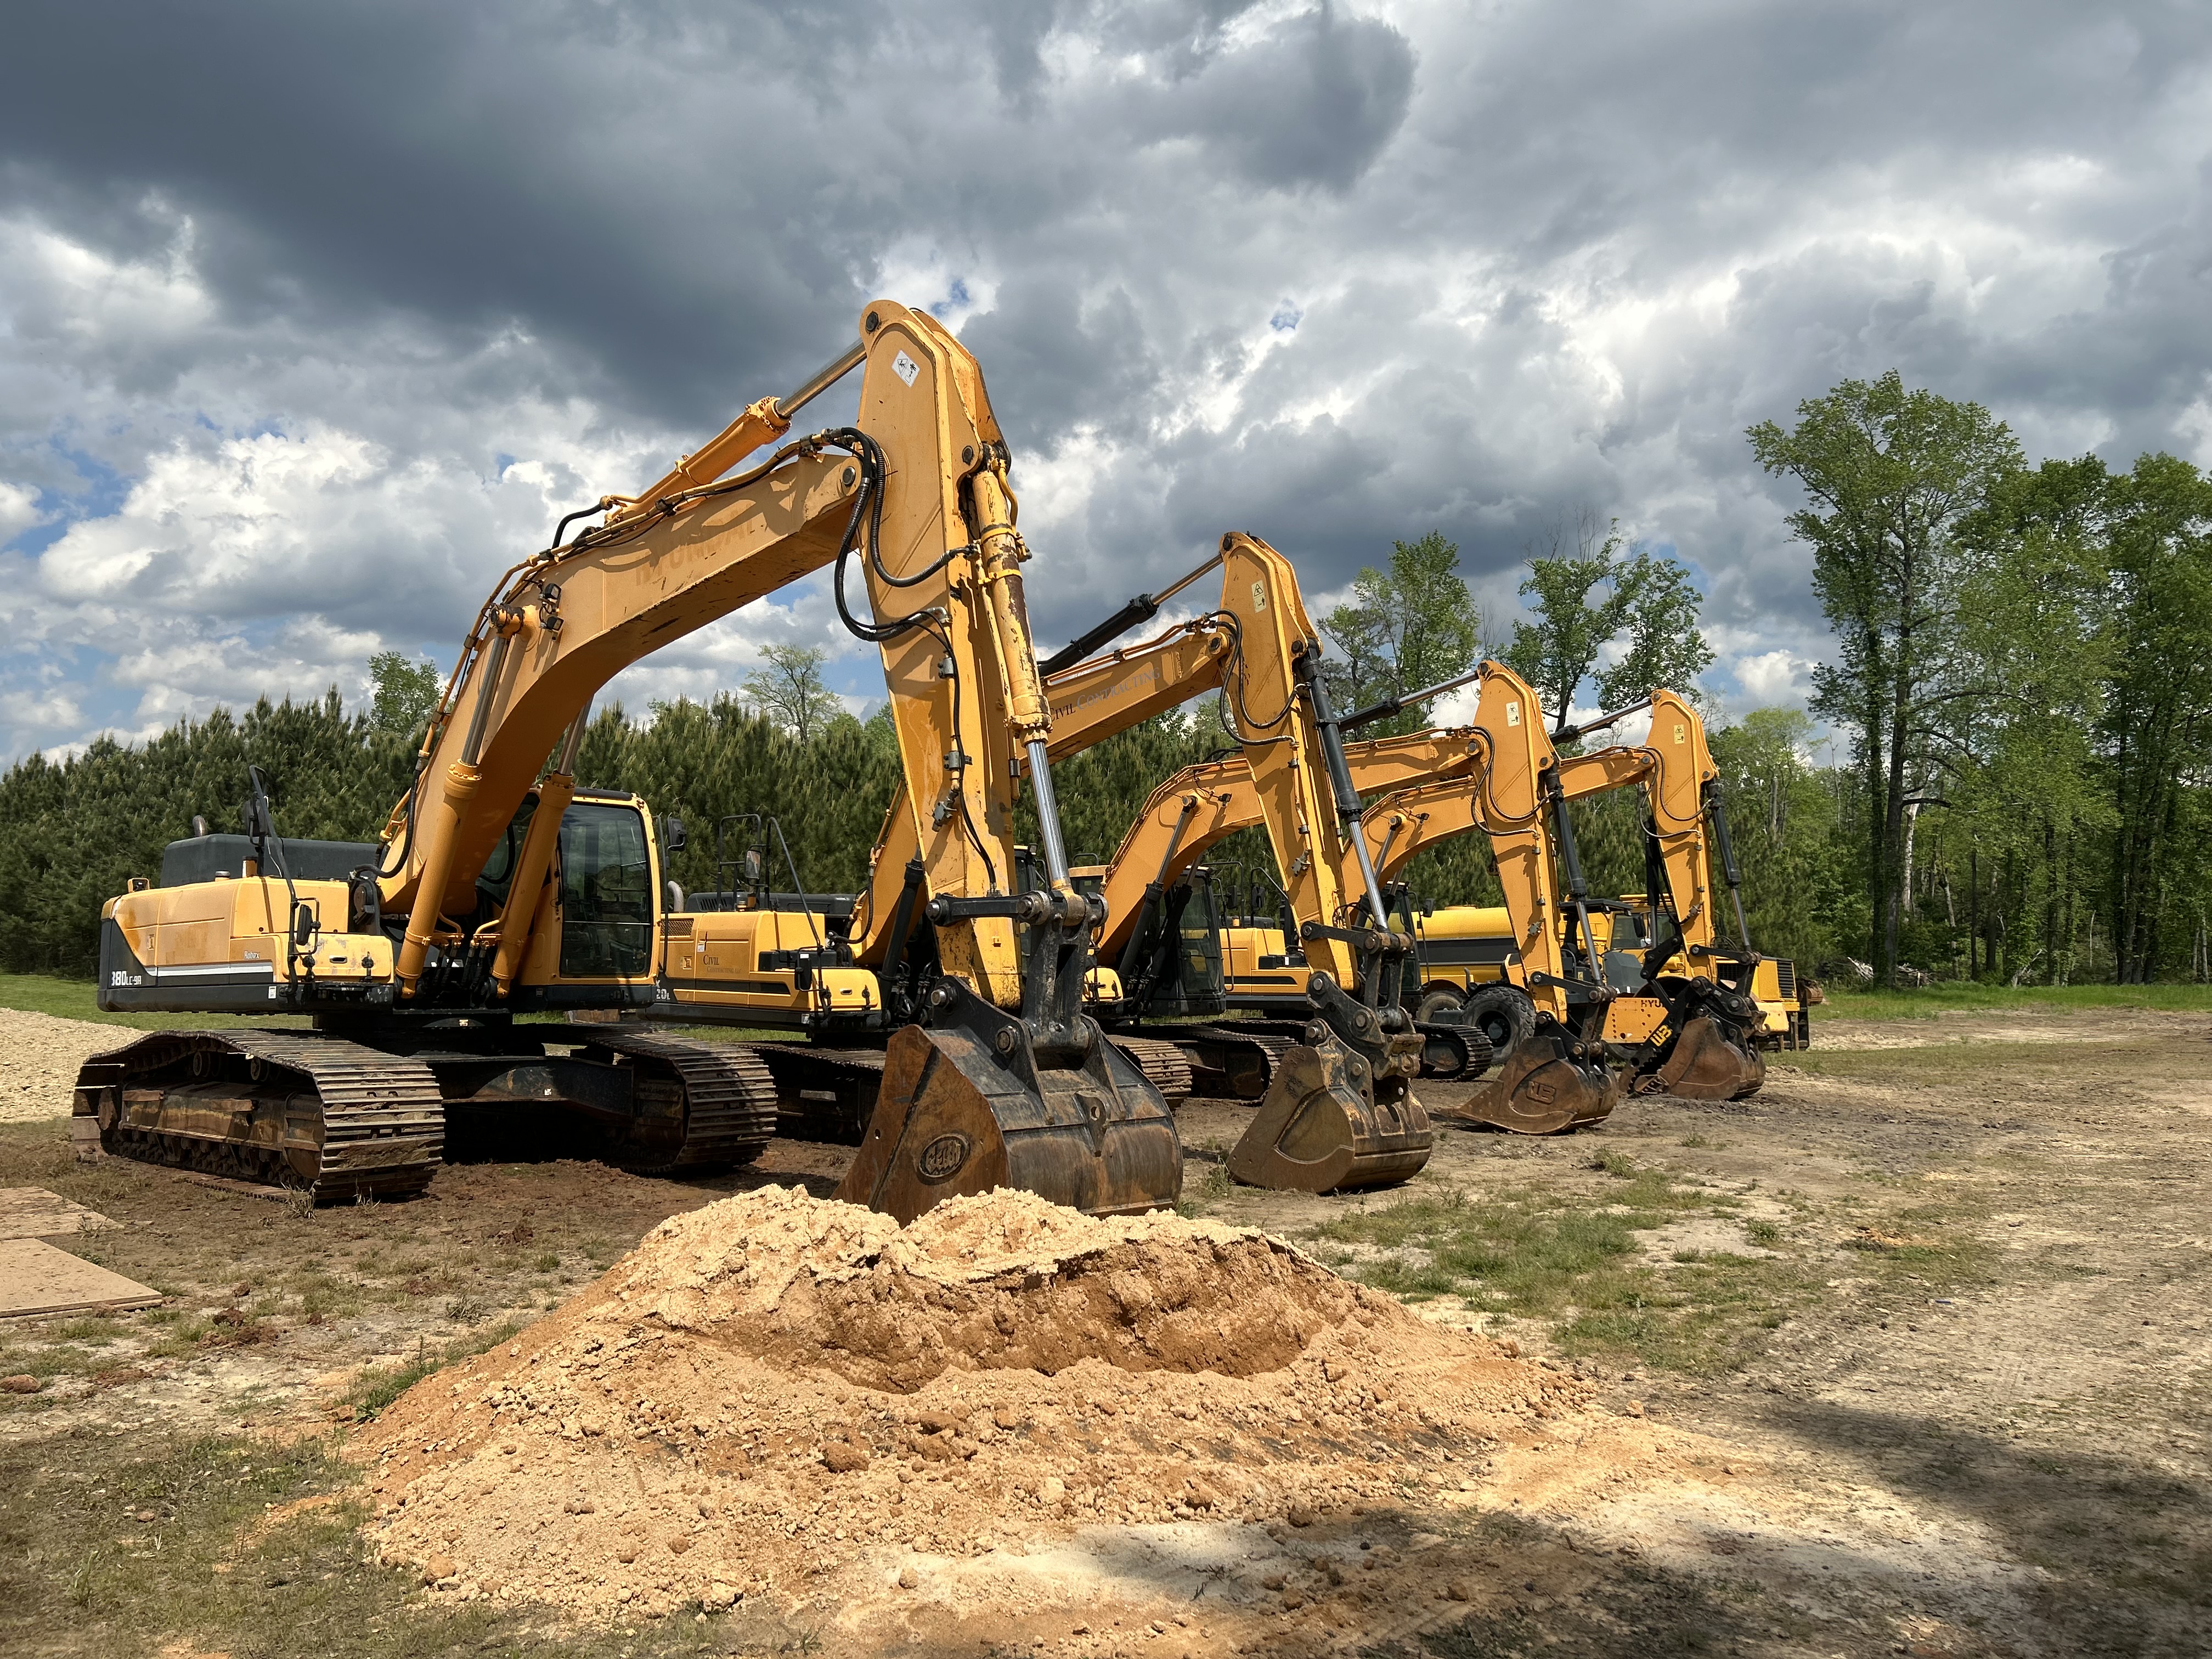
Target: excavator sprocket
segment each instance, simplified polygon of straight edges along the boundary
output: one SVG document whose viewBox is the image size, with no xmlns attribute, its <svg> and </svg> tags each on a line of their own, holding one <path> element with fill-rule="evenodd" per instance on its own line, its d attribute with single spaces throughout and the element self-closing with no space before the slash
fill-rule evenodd
<svg viewBox="0 0 2212 1659">
<path fill-rule="evenodd" d="M 295 1031 L 160 1032 L 88 1060 L 79 1071 L 75 1115 L 97 1119 L 102 1148 L 110 1154 L 265 1186 L 307 1191 L 317 1203 L 403 1198 L 422 1191 L 441 1163 L 446 1111 L 436 1076 L 422 1060 L 334 1038 Z"/>
<path fill-rule="evenodd" d="M 1173 1206 L 1182 1192 L 1182 1152 L 1173 1114 L 1144 1073 L 1086 1018 L 1081 1019 L 1071 1050 L 1080 1063 L 1040 1058 L 1023 1023 L 946 981 L 936 1025 L 902 1027 L 890 1038 L 874 1115 L 836 1197 L 890 1214 L 903 1224 L 948 1198 L 1004 1188 L 1025 1190 L 1093 1215 L 1133 1213 Z"/>
<path fill-rule="evenodd" d="M 1425 1166 L 1433 1148 L 1434 1133 L 1429 1115 L 1409 1090 L 1401 1090 L 1394 1099 L 1375 1097 L 1390 1091 L 1367 1088 L 1368 1062 L 1318 1021 L 1306 1032 L 1309 1041 L 1289 1048 L 1253 1120 L 1229 1156 L 1228 1172 L 1240 1183 L 1268 1188 L 1320 1192 L 1391 1184 L 1408 1179 Z"/>
<path fill-rule="evenodd" d="M 1610 1115 L 1623 1093 L 1622 1083 L 1599 1059 L 1575 1057 L 1564 1030 L 1549 1019 L 1540 1019 L 1534 1030 L 1515 1046 L 1498 1076 L 1480 1088 L 1455 1119 L 1468 1124 L 1484 1124 L 1524 1134 L 1553 1134 L 1601 1121 Z"/>
<path fill-rule="evenodd" d="M 1756 1048 L 1743 1041 L 1729 1024 L 1708 1013 L 1699 1013 L 1686 1021 L 1650 1079 L 1655 1090 L 1687 1099 L 1728 1100 L 1748 1097 L 1762 1085 L 1765 1071 L 1765 1060 Z"/>
</svg>

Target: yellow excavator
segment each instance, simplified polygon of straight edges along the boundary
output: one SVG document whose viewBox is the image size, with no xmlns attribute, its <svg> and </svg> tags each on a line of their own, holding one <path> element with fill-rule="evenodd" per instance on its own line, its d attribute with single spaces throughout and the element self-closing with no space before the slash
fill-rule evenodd
<svg viewBox="0 0 2212 1659">
<path fill-rule="evenodd" d="M 1479 773 L 1453 758 L 1465 734 L 1434 732 L 1349 750 L 1355 779 L 1368 789 L 1366 750 L 1397 778 L 1364 817 L 1372 864 L 1388 890 L 1412 856 L 1455 836 L 1488 830 L 1505 875 L 1508 854 L 1530 868 L 1557 861 L 1571 883 L 1580 875 L 1567 805 L 1611 790 L 1638 786 L 1646 796 L 1647 886 L 1663 896 L 1655 919 L 1644 897 L 1549 905 L 1561 962 L 1535 965 L 1539 975 L 1574 971 L 1611 989 L 1597 1036 L 1641 1089 L 1705 1098 L 1739 1098 L 1755 1091 L 1764 1076 L 1763 1048 L 1802 1045 L 1804 1024 L 1790 965 L 1750 949 L 1723 806 L 1698 715 L 1677 695 L 1662 689 L 1635 708 L 1592 722 L 1572 735 L 1585 736 L 1649 707 L 1654 716 L 1646 743 L 1551 760 L 1559 795 L 1547 814 L 1502 813 Z M 1547 908 L 1543 895 L 1513 891 L 1506 906 L 1410 914 L 1419 980 L 1406 994 L 1423 1030 L 1471 1023 L 1506 1060 L 1539 1020 L 1522 944 L 1525 926 Z M 1181 774 L 1155 794 L 1151 831 L 1123 847 L 1127 863 L 1141 869 L 1156 844 L 1191 857 L 1250 820 L 1234 792 L 1240 775 L 1233 761 Z M 1306 969 L 1287 942 L 1295 923 L 1251 915 L 1222 931 L 1219 950 L 1229 1001 L 1250 1009 L 1295 1006 Z M 1503 1078 L 1468 1109 L 1507 1127 L 1567 1127 L 1586 1119 L 1517 1108 Z M 1733 895 L 1742 949 L 1723 946 L 1715 930 L 1710 864 L 1716 851 Z M 1510 713 L 1528 694 L 1501 671 L 1485 669 L 1495 689 L 1518 688 L 1488 706 Z M 1205 1082 L 1215 1082 L 1204 1032 L 1182 1036 Z M 1127 877 L 1103 884 L 1131 915 Z M 1193 839 L 1187 826 L 1204 802 L 1204 826 Z M 1569 1001 L 1589 1001 L 1589 984 L 1569 988 Z M 1171 823 L 1162 803 L 1181 803 Z M 1550 844 L 1531 854 L 1528 836 Z"/>
<path fill-rule="evenodd" d="M 1613 988 L 1573 974 L 1556 920 L 1565 915 L 1584 937 L 1590 934 L 1587 894 L 1568 819 L 1549 793 L 1557 761 L 1530 688 L 1504 665 L 1486 661 L 1476 671 L 1477 712 L 1467 727 L 1418 733 L 1346 750 L 1345 793 L 1420 785 L 1462 802 L 1491 836 L 1512 913 L 1540 923 L 1522 944 L 1523 974 L 1537 1015 L 1501 1073 L 1477 1098 L 1483 1121 L 1524 1132 L 1546 1133 L 1599 1120 L 1611 1112 L 1622 1087 L 1608 1069 L 1600 1029 Z M 1145 894 L 1167 889 L 1228 834 L 1267 821 L 1243 756 L 1185 769 L 1156 789 L 1105 872 L 1100 886 L 1109 917 L 1098 946 L 1102 959 L 1123 960 L 1147 912 Z M 1297 848 L 1277 848 L 1289 913 L 1297 920 L 1300 962 L 1291 963 L 1286 940 L 1270 962 L 1287 998 L 1311 982 L 1315 947 L 1334 931 L 1298 890 Z M 1339 885 L 1376 877 L 1372 914 L 1389 915 L 1380 895 L 1385 868 L 1375 854 L 1411 855 L 1389 831 L 1378 805 L 1361 811 L 1358 844 L 1348 849 Z M 1176 1032 L 1201 1068 L 1228 1071 L 1241 1063 L 1234 1049 L 1209 1047 L 1210 1032 Z M 1402 948 L 1391 959 L 1377 954 L 1374 970 L 1391 978 L 1393 998 L 1402 1000 Z"/>
<path fill-rule="evenodd" d="M 1045 664 L 1053 727 L 1045 758 L 1066 757 L 1173 705 L 1218 690 L 1259 811 L 1297 872 L 1301 896 L 1329 930 L 1310 992 L 1310 1018 L 1285 1042 L 1242 1167 L 1259 1183 L 1322 1189 L 1402 1181 L 1425 1163 L 1434 1138 L 1411 1085 L 1421 1045 L 1395 996 L 1395 977 L 1360 970 L 1361 954 L 1403 955 L 1409 941 L 1383 927 L 1347 925 L 1363 886 L 1354 836 L 1359 803 L 1343 781 L 1343 747 L 1318 670 L 1322 647 L 1287 560 L 1257 538 L 1231 533 L 1212 559 L 1158 594 L 1144 596 Z M 890 1073 L 868 1045 L 872 1032 L 900 1021 L 939 974 L 915 840 L 919 815 L 896 800 L 875 851 L 870 887 L 836 939 L 804 901 L 672 917 L 665 976 L 671 1000 L 653 1011 L 656 1021 L 803 1025 L 808 1042 L 757 1044 L 796 1115 L 819 1124 L 857 1123 L 874 1111 Z M 1219 605 L 1156 640 L 1088 661 L 1087 654 L 1217 567 L 1224 578 Z M 1112 1041 L 1168 1094 L 1189 1092 L 1189 1070 L 1176 1044 L 1117 1032 Z M 1115 1013 L 1116 975 L 1108 968 L 1092 974 L 1093 1012 Z M 779 951 L 763 969 L 763 942 Z"/>
<path fill-rule="evenodd" d="M 1011 1185 L 1099 1214 L 1172 1204 L 1181 1188 L 1182 1149 L 1166 1103 L 1080 1010 L 1099 907 L 1069 880 L 1047 761 L 1051 729 L 1026 619 L 1008 454 L 973 357 L 927 314 L 882 301 L 866 308 L 856 342 L 787 398 L 762 400 L 648 489 L 563 518 L 550 548 L 512 567 L 477 616 L 425 739 L 415 778 L 376 846 L 285 840 L 258 773 L 252 775 L 242 834 L 173 843 L 159 878 L 135 878 L 101 916 L 101 1006 L 311 1015 L 313 1030 L 165 1031 L 86 1062 L 75 1102 L 111 1152 L 307 1188 L 319 1201 L 420 1191 L 438 1165 L 448 1122 L 526 1112 L 590 1130 L 593 1152 L 648 1172 L 705 1171 L 755 1157 L 774 1129 L 775 1089 L 766 1065 L 744 1048 L 619 1028 L 518 1027 L 516 1012 L 648 1007 L 658 1000 L 659 850 L 644 802 L 577 788 L 573 772 L 593 696 L 617 672 L 671 641 L 825 566 L 846 626 L 882 649 L 938 970 L 885 1048 L 884 1097 L 840 1195 L 907 1219 L 950 1195 Z M 853 369 L 864 368 L 858 423 L 783 442 L 763 460 L 730 470 L 788 433 L 795 411 Z M 1013 890 L 1015 777 L 1026 764 L 1042 830 L 1046 891 Z M 856 562 L 867 586 L 870 617 L 854 616 L 845 586 Z M 572 522 L 604 517 L 564 542 Z"/>
<path fill-rule="evenodd" d="M 1507 880 L 1510 988 L 1486 992 L 1480 1010 L 1510 1023 L 1514 1038 L 1540 1014 L 1540 977 L 1565 976 L 1577 1000 L 1601 984 L 1610 988 L 1598 1036 L 1627 1063 L 1638 1086 L 1692 1098 L 1743 1098 L 1762 1083 L 1770 1021 L 1759 997 L 1763 988 L 1779 992 L 1776 965 L 1751 948 L 1724 808 L 1700 717 L 1676 692 L 1657 688 L 1641 703 L 1589 722 L 1570 735 L 1584 737 L 1649 708 L 1652 723 L 1645 742 L 1552 759 L 1543 771 L 1557 851 L 1572 888 L 1582 883 L 1568 811 L 1569 804 L 1614 790 L 1639 787 L 1645 807 L 1644 834 L 1650 939 L 1639 955 L 1622 948 L 1613 923 L 1638 917 L 1628 902 L 1606 902 L 1612 915 L 1599 915 L 1586 893 L 1566 915 L 1515 902 L 1515 885 Z M 1509 854 L 1527 862 L 1544 862 L 1540 819 L 1500 839 L 1495 811 L 1476 793 L 1454 784 L 1421 784 L 1377 803 L 1366 819 L 1374 863 L 1388 882 L 1419 852 L 1478 829 L 1489 830 L 1504 879 Z M 1711 852 L 1717 851 L 1736 916 L 1739 946 L 1727 947 L 1718 936 Z M 1530 967 L 1531 932 L 1548 913 L 1547 938 L 1564 946 L 1571 963 Z M 1790 1011 L 1778 1006 L 1778 1029 Z"/>
</svg>

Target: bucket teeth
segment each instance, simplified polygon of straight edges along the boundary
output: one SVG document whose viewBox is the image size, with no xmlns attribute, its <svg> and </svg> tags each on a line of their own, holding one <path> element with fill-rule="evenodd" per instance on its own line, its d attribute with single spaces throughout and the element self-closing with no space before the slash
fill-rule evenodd
<svg viewBox="0 0 2212 1659">
<path fill-rule="evenodd" d="M 1270 1188 L 1320 1192 L 1393 1183 L 1408 1179 L 1426 1164 L 1435 1138 L 1429 1115 L 1402 1082 L 1375 1086 L 1365 1061 L 1332 1034 L 1317 1042 L 1292 1045 L 1228 1162 L 1229 1174 L 1240 1183 Z"/>
</svg>

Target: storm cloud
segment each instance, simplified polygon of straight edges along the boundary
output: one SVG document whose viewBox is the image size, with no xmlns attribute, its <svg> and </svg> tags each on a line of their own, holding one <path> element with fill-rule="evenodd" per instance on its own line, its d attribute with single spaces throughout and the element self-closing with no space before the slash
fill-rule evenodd
<svg viewBox="0 0 2212 1659">
<path fill-rule="evenodd" d="M 2182 4 L 1623 4 L 848 3 L 100 4 L 18 7 L 0 70 L 0 611 L 14 641 L 0 676 L 0 744 L 8 755 L 150 729 L 222 701 L 362 688 L 370 651 L 425 650 L 444 664 L 487 584 L 569 507 L 645 478 L 757 396 L 783 390 L 836 349 L 878 295 L 935 308 L 975 350 L 1016 452 L 1040 629 L 1060 638 L 1243 528 L 1289 551 L 1317 597 L 1431 526 L 1460 542 L 1496 635 L 1510 625 L 1519 558 L 1561 516 L 1589 507 L 1693 565 L 1722 655 L 1713 688 L 1734 706 L 1796 698 L 1826 638 L 1783 523 L 1790 492 L 1752 467 L 1741 431 L 1849 376 L 1883 371 L 1991 404 L 2035 454 L 2165 450 L 2212 462 L 2212 15 Z M 865 696 L 875 675 L 812 582 L 692 637 L 619 683 L 630 700 L 732 687 L 764 643 L 799 638 L 836 649 L 840 684 Z"/>
</svg>

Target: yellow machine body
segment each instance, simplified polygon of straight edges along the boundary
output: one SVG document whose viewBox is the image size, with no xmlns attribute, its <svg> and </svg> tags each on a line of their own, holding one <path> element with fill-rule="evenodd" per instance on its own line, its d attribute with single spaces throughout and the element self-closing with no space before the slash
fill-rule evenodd
<svg viewBox="0 0 2212 1659">
<path fill-rule="evenodd" d="M 915 849 L 948 992 L 1024 1029 L 1018 1055 L 995 1048 L 981 1062 L 957 1035 L 917 1029 L 908 1045 L 945 1052 L 987 1119 L 1008 1100 L 1006 1075 L 1058 1100 L 1066 1073 L 1107 1078 L 1083 1097 L 1108 1123 L 1063 1121 L 1060 1155 L 1012 1158 L 1010 1170 L 1051 1170 L 1044 1196 L 1122 1209 L 1173 1203 L 1180 1189 L 1181 1145 L 1159 1092 L 1127 1061 L 1094 1061 L 1081 1015 L 1037 1030 L 1016 928 L 1048 932 L 1072 965 L 1083 958 L 1091 917 L 1071 895 L 1024 920 L 992 896 L 1009 890 L 1017 760 L 1050 731 L 1026 617 L 1006 448 L 974 359 L 929 315 L 881 301 L 863 312 L 856 343 L 789 400 L 763 399 L 636 497 L 603 497 L 604 523 L 513 566 L 480 610 L 432 719 L 413 784 L 375 848 L 277 839 L 257 781 L 246 836 L 276 865 L 246 878 L 170 880 L 118 896 L 103 919 L 103 1002 L 110 1006 L 311 1012 L 316 1034 L 163 1033 L 87 1064 L 77 1110 L 117 1127 L 115 1150 L 274 1180 L 288 1164 L 321 1198 L 418 1191 L 438 1163 L 449 1115 L 557 1103 L 597 1126 L 604 1156 L 649 1173 L 724 1167 L 757 1154 L 775 1127 L 775 1086 L 748 1048 L 597 1026 L 577 1053 L 552 1053 L 511 1014 L 532 1007 L 599 1013 L 653 1006 L 670 968 L 699 995 L 866 1003 L 871 976 L 831 970 L 805 987 L 762 964 L 782 945 L 781 922 L 729 915 L 664 928 L 658 839 L 642 802 L 577 790 L 573 769 L 592 696 L 620 671 L 670 642 L 809 574 L 852 558 L 863 573 L 902 753 Z M 854 368 L 862 370 L 858 422 L 794 441 L 733 476 L 729 470 L 790 432 L 792 411 Z M 699 985 L 750 957 L 752 992 Z M 1035 1143 L 1037 1113 L 1016 1110 L 1006 1124 Z"/>
</svg>

